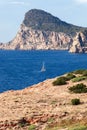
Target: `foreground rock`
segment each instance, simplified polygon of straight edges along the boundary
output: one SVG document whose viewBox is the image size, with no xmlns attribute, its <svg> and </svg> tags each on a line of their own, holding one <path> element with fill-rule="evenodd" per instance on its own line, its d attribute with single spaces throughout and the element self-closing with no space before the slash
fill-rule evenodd
<svg viewBox="0 0 87 130">
<path fill-rule="evenodd" d="M 50 79 L 43 82 L 28 88 L 18 91 L 10 91 L 0 94 L 0 129 L 3 130 L 8 130 L 12 129 L 17 130 L 28 130 L 28 129 L 30 126 L 35 127 L 36 130 L 46 130 L 47 126 L 51 127 L 55 126 L 55 124 L 59 125 L 59 126 L 65 122 L 66 122 L 66 124 L 70 122 L 74 122 L 74 123 L 82 121 L 87 121 L 87 95 L 86 93 L 82 94 L 71 94 L 68 89 L 68 88 L 74 84 L 78 84 L 76 83 L 72 83 L 72 81 L 68 81 L 68 84 L 60 86 L 53 86 L 52 83 L 55 79 Z M 81 99 L 82 104 L 75 106 L 71 105 L 71 99 L 74 99 L 72 98 L 77 98 Z M 87 86 L 87 82 L 85 81 L 81 81 L 82 84 L 82 82 L 85 83 Z"/>
</svg>

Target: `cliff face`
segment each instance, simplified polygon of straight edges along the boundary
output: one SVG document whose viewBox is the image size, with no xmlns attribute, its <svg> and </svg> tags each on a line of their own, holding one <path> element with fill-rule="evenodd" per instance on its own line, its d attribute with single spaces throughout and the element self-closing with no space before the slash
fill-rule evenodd
<svg viewBox="0 0 87 130">
<path fill-rule="evenodd" d="M 70 50 L 70 52 L 85 52 L 87 51 L 86 47 L 87 39 L 87 32 L 83 30 L 87 29 L 85 28 L 84 28 L 72 25 L 60 20 L 60 19 L 42 10 L 33 9 L 29 11 L 25 14 L 25 17 L 23 21 L 17 34 L 13 40 L 5 44 L 0 43 L 0 49 L 15 50 L 49 50 L 47 49 L 54 50 Z M 81 33 L 77 33 L 76 35 L 76 32 L 83 32 Z M 73 37 L 73 36 L 75 36 L 74 40 Z"/>
<path fill-rule="evenodd" d="M 77 33 L 77 34 L 73 39 L 72 46 L 71 46 L 69 51 L 73 53 L 87 53 L 87 31 L 83 31 L 85 32 L 81 32 Z"/>
<path fill-rule="evenodd" d="M 68 49 L 69 49 L 69 47 L 71 43 L 71 38 L 67 35 L 64 33 L 59 33 L 52 31 L 47 31 L 35 30 L 29 27 L 27 27 L 23 24 L 22 24 L 19 31 L 18 32 L 16 36 L 12 41 L 8 43 L 3 45 L 2 43 L 0 46 L 0 48 L 3 49 L 12 49 L 12 50 L 16 49 L 19 50 L 17 49 L 22 50 L 33 50 L 31 49 L 38 50 L 42 49 L 47 50 L 49 49 L 54 50 L 52 49 L 58 50 L 63 49 L 61 50 Z"/>
</svg>

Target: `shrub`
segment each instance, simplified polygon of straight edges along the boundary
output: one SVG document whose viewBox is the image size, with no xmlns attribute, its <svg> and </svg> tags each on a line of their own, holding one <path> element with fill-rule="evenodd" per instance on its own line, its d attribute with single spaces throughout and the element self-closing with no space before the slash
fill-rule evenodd
<svg viewBox="0 0 87 130">
<path fill-rule="evenodd" d="M 35 130 L 36 128 L 36 126 L 32 124 L 32 125 L 29 126 L 28 130 Z"/>
<path fill-rule="evenodd" d="M 72 105 L 79 105 L 80 103 L 80 99 L 74 98 L 76 99 L 72 99 L 71 101 Z"/>
<path fill-rule="evenodd" d="M 69 72 L 66 76 L 67 80 L 70 80 L 76 77 L 74 74 L 70 73 Z"/>
<path fill-rule="evenodd" d="M 69 129 L 70 130 L 87 130 L 87 126 L 81 125 L 79 126 L 77 126 L 73 128 Z"/>
<path fill-rule="evenodd" d="M 23 127 L 28 123 L 24 117 L 22 118 L 18 121 L 19 126 Z"/>
<path fill-rule="evenodd" d="M 87 71 L 86 69 L 83 73 L 83 76 L 87 76 Z"/>
<path fill-rule="evenodd" d="M 48 120 L 49 123 L 52 123 L 54 120 L 51 116 Z"/>
<path fill-rule="evenodd" d="M 51 105 L 53 105 L 57 103 L 56 99 L 55 101 L 54 99 L 51 103 Z"/>
<path fill-rule="evenodd" d="M 67 81 L 66 77 L 60 77 L 56 79 L 53 83 L 54 86 L 59 85 L 65 85 L 66 83 L 66 79 Z"/>
<path fill-rule="evenodd" d="M 84 76 L 80 76 L 78 77 L 74 78 L 73 77 L 72 82 L 78 82 L 86 79 L 86 77 Z"/>
<path fill-rule="evenodd" d="M 70 91 L 76 93 L 87 93 L 87 89 L 86 84 L 85 86 L 82 82 L 81 84 L 78 84 L 69 88 Z"/>
<path fill-rule="evenodd" d="M 83 69 L 80 69 L 75 71 L 72 73 L 78 74 L 82 74 L 87 70 Z"/>
</svg>

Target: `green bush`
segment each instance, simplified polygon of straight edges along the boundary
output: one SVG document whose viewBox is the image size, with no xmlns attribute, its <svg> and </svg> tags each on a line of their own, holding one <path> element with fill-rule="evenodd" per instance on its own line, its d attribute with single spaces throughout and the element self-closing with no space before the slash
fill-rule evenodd
<svg viewBox="0 0 87 130">
<path fill-rule="evenodd" d="M 25 127 L 23 126 L 27 125 L 27 123 L 28 123 L 24 117 L 22 118 L 18 121 L 18 123 L 20 127 Z"/>
<path fill-rule="evenodd" d="M 56 79 L 53 83 L 54 86 L 59 85 L 64 85 L 68 82 L 65 81 L 67 80 L 66 77 L 60 77 Z"/>
<path fill-rule="evenodd" d="M 35 130 L 36 128 L 36 126 L 32 124 L 32 125 L 29 126 L 28 130 Z"/>
<path fill-rule="evenodd" d="M 67 80 L 70 80 L 76 77 L 74 74 L 70 73 L 69 72 L 66 76 Z"/>
<path fill-rule="evenodd" d="M 48 120 L 49 123 L 53 123 L 54 121 L 54 120 L 51 116 Z"/>
<path fill-rule="evenodd" d="M 78 84 L 69 88 L 70 91 L 76 93 L 87 93 L 87 89 L 86 84 L 85 86 L 82 82 L 81 84 Z"/>
<path fill-rule="evenodd" d="M 87 76 L 87 71 L 86 69 L 83 73 L 83 76 Z"/>
<path fill-rule="evenodd" d="M 75 71 L 72 73 L 78 74 L 82 74 L 87 70 L 83 69 L 80 69 Z"/>
<path fill-rule="evenodd" d="M 71 101 L 72 105 L 79 105 L 80 103 L 80 99 L 74 98 L 76 99 L 72 99 Z"/>
<path fill-rule="evenodd" d="M 86 79 L 87 77 L 83 76 L 79 76 L 79 77 L 74 78 L 73 77 L 72 82 L 78 82 Z"/>
<path fill-rule="evenodd" d="M 73 128 L 68 129 L 70 130 L 87 130 L 87 126 L 81 125 L 79 126 L 77 126 Z"/>
</svg>

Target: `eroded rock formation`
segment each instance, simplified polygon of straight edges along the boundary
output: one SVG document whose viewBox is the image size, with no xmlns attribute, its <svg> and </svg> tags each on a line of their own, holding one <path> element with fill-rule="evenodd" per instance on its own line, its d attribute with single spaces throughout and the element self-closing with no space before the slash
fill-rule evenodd
<svg viewBox="0 0 87 130">
<path fill-rule="evenodd" d="M 19 31 L 18 32 L 16 36 L 12 41 L 8 43 L 3 45 L 3 44 L 0 45 L 0 49 L 7 49 L 11 50 L 9 49 L 13 50 L 17 49 L 18 51 L 18 49 L 23 50 L 33 50 L 31 49 L 38 50 L 46 50 L 51 49 L 51 50 L 55 49 L 56 50 L 60 50 L 69 49 L 69 47 L 71 42 L 71 38 L 67 35 L 63 33 L 60 33 L 48 31 L 35 30 L 31 28 L 27 27 L 23 24 L 22 24 Z"/>
<path fill-rule="evenodd" d="M 17 34 L 14 39 L 9 42 L 5 44 L 0 43 L 0 49 L 13 50 L 50 50 L 70 50 L 70 52 L 80 53 L 85 52 L 87 52 L 87 31 L 84 31 L 86 28 L 75 26 L 71 24 L 65 23 L 67 22 L 62 21 L 58 18 L 42 10 L 33 9 L 29 11 L 25 14 L 25 17 L 23 21 Z M 75 36 L 74 38 L 72 37 Z M 76 33 L 77 31 L 77 35 Z"/>
<path fill-rule="evenodd" d="M 87 53 L 87 32 L 86 31 L 84 32 L 78 32 L 74 38 L 73 39 L 72 46 L 71 46 L 69 51 L 73 53 Z"/>
</svg>

